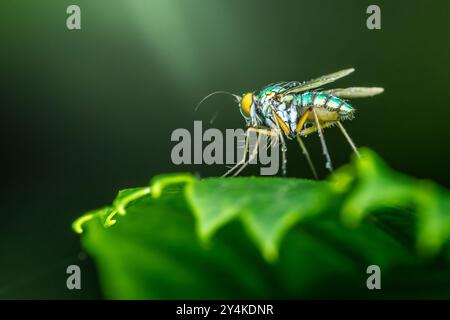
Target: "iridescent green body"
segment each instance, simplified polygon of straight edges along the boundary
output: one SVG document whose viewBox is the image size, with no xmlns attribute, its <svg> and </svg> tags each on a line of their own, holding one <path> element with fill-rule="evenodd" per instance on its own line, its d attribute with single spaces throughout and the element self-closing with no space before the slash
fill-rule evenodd
<svg viewBox="0 0 450 320">
<path fill-rule="evenodd" d="M 326 158 L 326 167 L 331 171 L 333 167 L 322 129 L 337 125 L 354 151 L 358 155 L 357 148 L 342 124 L 341 120 L 350 119 L 354 117 L 355 110 L 345 99 L 369 97 L 382 93 L 384 89 L 379 87 L 354 87 L 323 90 L 321 87 L 348 75 L 353 72 L 354 68 L 348 68 L 307 81 L 302 82 L 294 81 L 273 83 L 258 91 L 245 93 L 241 96 L 229 93 L 234 97 L 239 104 L 239 109 L 247 124 L 246 146 L 244 146 L 245 151 L 248 146 L 248 137 L 251 132 L 268 135 L 281 144 L 282 159 L 282 173 L 286 175 L 286 153 L 287 149 L 284 136 L 290 139 L 296 138 L 316 178 L 317 174 L 301 137 L 306 136 L 314 132 L 318 133 L 322 147 L 322 151 Z M 251 161 L 246 161 L 244 152 L 244 158 L 224 175 L 228 175 L 236 169 L 235 176 Z M 256 157 L 255 148 L 250 158 Z M 240 164 L 244 165 L 238 170 Z"/>
<path fill-rule="evenodd" d="M 309 91 L 301 93 L 295 93 L 283 95 L 278 95 L 289 89 L 298 86 L 299 82 L 294 81 L 290 82 L 283 82 L 269 85 L 258 92 L 254 93 L 255 101 L 255 117 L 257 126 L 267 126 L 271 128 L 276 127 L 277 120 L 282 120 L 288 129 L 284 132 L 288 138 L 293 138 L 298 134 L 297 130 L 297 126 L 302 115 L 310 108 L 314 108 L 318 115 L 321 121 L 337 121 L 352 118 L 355 111 L 353 107 L 344 100 L 325 92 L 315 91 Z M 273 112 L 280 118 L 275 120 Z"/>
</svg>

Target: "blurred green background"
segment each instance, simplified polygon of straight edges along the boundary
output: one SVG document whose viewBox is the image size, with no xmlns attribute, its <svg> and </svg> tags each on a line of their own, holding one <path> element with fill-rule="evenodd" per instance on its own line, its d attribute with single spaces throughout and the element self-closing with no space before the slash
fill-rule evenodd
<svg viewBox="0 0 450 320">
<path fill-rule="evenodd" d="M 346 126 L 357 144 L 371 147 L 396 169 L 420 178 L 433 179 L 446 187 L 450 186 L 450 155 L 447 144 L 448 133 L 450 68 L 447 18 L 450 6 L 448 2 L 406 1 L 273 1 L 139 0 L 55 1 L 47 0 L 32 2 L 5 0 L 0 3 L 1 42 L 2 196 L 0 235 L 0 298 L 101 298 L 94 263 L 80 250 L 79 237 L 70 230 L 70 223 L 83 212 L 110 202 L 120 188 L 146 185 L 149 179 L 158 173 L 181 171 L 199 172 L 201 176 L 219 175 L 225 171 L 225 166 L 174 166 L 170 160 L 170 134 L 176 128 L 193 128 L 193 119 L 209 120 L 217 109 L 223 108 L 214 126 L 222 129 L 242 127 L 244 123 L 231 98 L 218 96 L 208 101 L 197 114 L 193 108 L 201 98 L 214 90 L 227 90 L 238 93 L 256 89 L 270 82 L 281 80 L 304 80 L 349 67 L 356 67 L 356 73 L 339 81 L 335 86 L 384 86 L 385 94 L 374 98 L 354 101 L 353 105 L 358 109 L 357 118 Z M 336 166 L 349 161 L 350 149 L 336 129 L 325 131 L 330 151 Z M 289 148 L 289 176 L 310 177 L 309 170 L 296 146 Z M 66 267 L 70 264 L 81 265 L 83 291 L 66 290 Z M 82 30 L 69 32 L 66 27 L 66 9 L 71 3 L 81 6 Z M 381 6 L 382 30 L 366 29 L 366 9 L 371 3 Z M 325 175 L 318 137 L 310 136 L 307 141 L 314 158 Z"/>
</svg>

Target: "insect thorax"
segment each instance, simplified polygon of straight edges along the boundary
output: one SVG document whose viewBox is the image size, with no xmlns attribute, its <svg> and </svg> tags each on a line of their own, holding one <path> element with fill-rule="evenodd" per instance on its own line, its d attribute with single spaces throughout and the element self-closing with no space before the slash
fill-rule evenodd
<svg viewBox="0 0 450 320">
<path fill-rule="evenodd" d="M 281 101 L 276 98 L 277 91 L 272 91 L 274 94 L 259 94 L 256 106 L 257 108 L 258 124 L 273 129 L 278 129 L 277 120 L 279 125 L 281 119 L 288 128 L 292 134 L 295 130 L 298 122 L 301 115 L 304 110 L 294 99 L 294 95 L 287 95 L 282 98 Z M 274 118 L 278 116 L 278 120 Z"/>
</svg>

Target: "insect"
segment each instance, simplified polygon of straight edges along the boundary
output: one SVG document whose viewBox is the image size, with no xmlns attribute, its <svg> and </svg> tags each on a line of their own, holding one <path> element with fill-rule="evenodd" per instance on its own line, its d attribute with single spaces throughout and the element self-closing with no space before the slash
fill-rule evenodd
<svg viewBox="0 0 450 320">
<path fill-rule="evenodd" d="M 335 81 L 352 73 L 355 69 L 349 68 L 313 79 L 309 81 L 301 82 L 296 81 L 272 83 L 257 91 L 245 93 L 241 96 L 223 91 L 214 92 L 203 99 L 200 103 L 214 94 L 225 93 L 232 95 L 238 104 L 240 111 L 246 122 L 247 127 L 243 158 L 227 171 L 224 176 L 233 174 L 237 175 L 257 156 L 257 144 L 252 151 L 248 150 L 249 156 L 247 160 L 247 149 L 249 149 L 249 133 L 263 134 L 271 137 L 275 143 L 280 143 L 282 155 L 282 174 L 286 175 L 287 160 L 286 156 L 287 150 L 285 138 L 297 140 L 316 179 L 317 173 L 307 149 L 301 138 L 317 131 L 319 136 L 326 162 L 326 168 L 332 171 L 333 167 L 331 159 L 325 140 L 323 129 L 337 125 L 355 153 L 359 156 L 357 148 L 340 121 L 354 119 L 355 110 L 346 99 L 368 97 L 382 93 L 385 89 L 378 87 L 353 87 L 342 89 L 323 90 L 321 86 Z"/>
</svg>

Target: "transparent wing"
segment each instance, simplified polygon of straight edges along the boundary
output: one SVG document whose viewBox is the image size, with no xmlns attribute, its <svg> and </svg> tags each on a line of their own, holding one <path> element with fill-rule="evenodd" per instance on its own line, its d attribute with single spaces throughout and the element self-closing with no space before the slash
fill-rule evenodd
<svg viewBox="0 0 450 320">
<path fill-rule="evenodd" d="M 369 97 L 380 94 L 384 91 L 384 89 L 380 87 L 351 87 L 349 88 L 341 88 L 322 91 L 322 92 L 330 94 L 339 98 L 349 98 L 347 99 L 356 98 L 360 98 Z"/>
<path fill-rule="evenodd" d="M 285 94 L 300 92 L 305 91 L 315 88 L 317 88 L 323 85 L 336 81 L 336 80 L 346 76 L 351 73 L 356 69 L 353 68 L 349 68 L 326 75 L 320 77 L 312 80 L 301 83 L 299 85 L 289 89 L 282 93 Z"/>
</svg>

